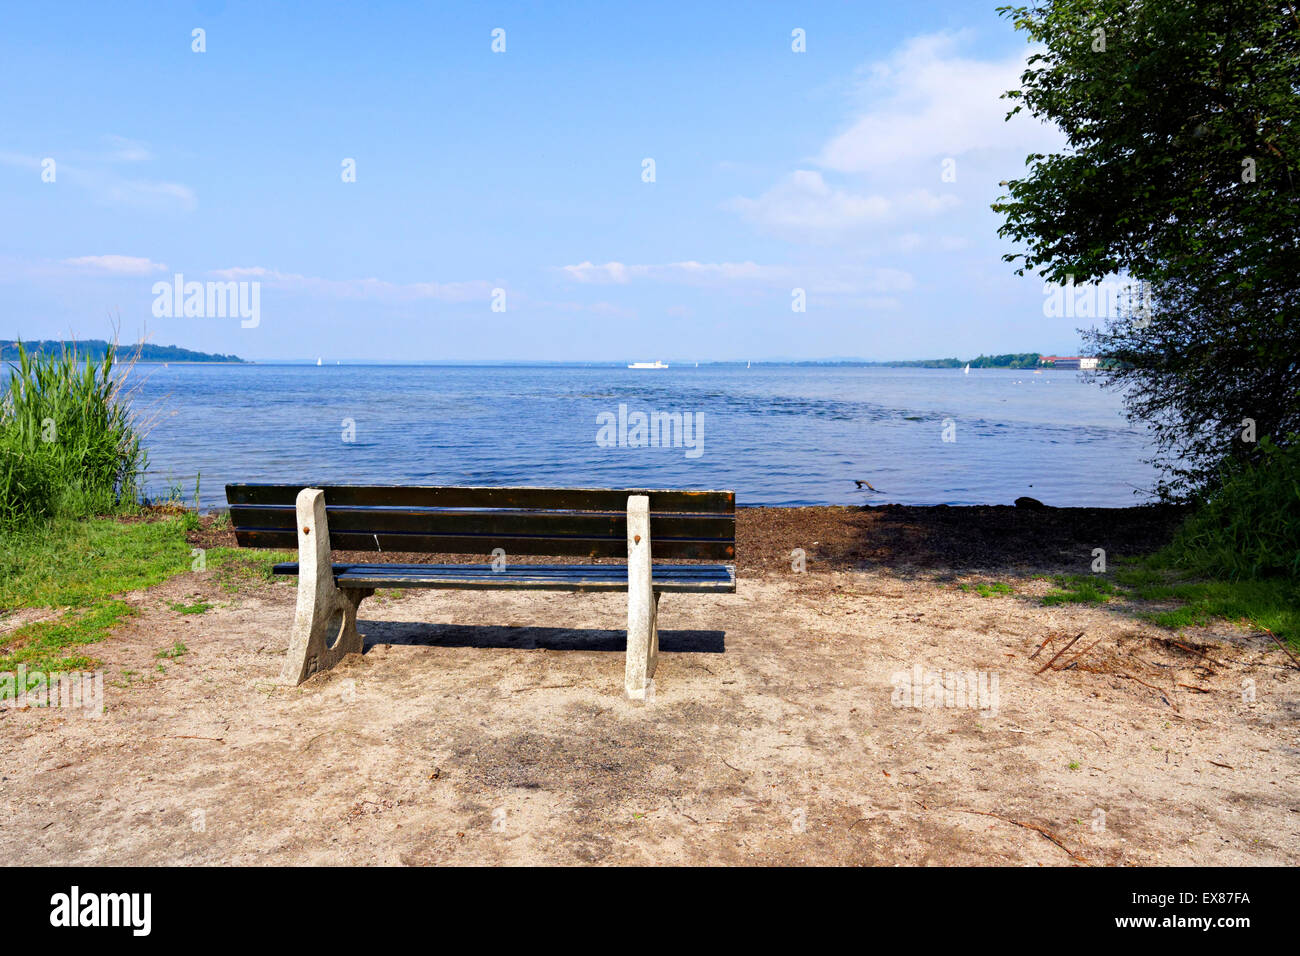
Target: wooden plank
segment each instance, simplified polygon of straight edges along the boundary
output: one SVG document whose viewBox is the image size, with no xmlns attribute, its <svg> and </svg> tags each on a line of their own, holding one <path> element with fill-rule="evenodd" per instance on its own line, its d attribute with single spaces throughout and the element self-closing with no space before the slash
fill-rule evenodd
<svg viewBox="0 0 1300 956">
<path fill-rule="evenodd" d="M 430 534 L 626 538 L 626 513 L 501 510 L 410 509 L 331 507 L 327 505 L 327 520 L 331 532 L 392 532 Z M 652 517 L 651 533 L 654 537 L 700 539 L 735 540 L 735 515 L 660 514 Z M 295 530 L 297 510 L 291 505 L 235 505 L 230 508 L 231 523 L 237 529 L 262 530 Z"/>
<path fill-rule="evenodd" d="M 627 569 L 625 564 L 591 565 L 510 565 L 498 572 L 491 564 L 392 564 L 334 563 L 331 572 L 336 575 L 363 568 L 367 573 L 401 575 L 414 571 L 455 573 L 459 575 L 506 576 L 513 574 L 560 577 L 581 573 L 588 576 L 602 576 L 612 578 L 626 578 Z M 663 577 L 711 579 L 728 576 L 727 565 L 655 565 L 655 573 Z M 298 562 L 287 562 L 274 565 L 271 573 L 294 575 L 298 573 Z"/>
<path fill-rule="evenodd" d="M 621 537 L 537 537 L 498 535 L 465 536 L 457 535 L 403 534 L 391 532 L 367 533 L 331 531 L 330 546 L 337 551 L 434 553 L 490 555 L 495 548 L 502 548 L 508 557 L 513 554 L 589 557 L 626 557 L 626 540 Z M 735 546 L 732 540 L 655 538 L 654 553 L 662 558 L 734 559 Z M 297 532 L 288 530 L 235 529 L 239 546 L 291 550 L 297 549 Z"/>
<path fill-rule="evenodd" d="M 594 590 L 612 591 L 627 590 L 626 566 L 610 565 L 585 566 L 581 565 L 541 566 L 517 565 L 498 572 L 489 565 L 378 565 L 334 564 L 333 569 L 339 587 L 396 587 L 484 589 L 565 590 L 577 591 Z M 656 590 L 674 592 L 735 592 L 734 569 L 728 566 L 663 566 L 653 568 L 653 585 Z M 294 574 L 298 570 L 295 563 L 275 565 L 275 574 Z"/>
<path fill-rule="evenodd" d="M 225 486 L 229 504 L 269 504 L 292 505 L 302 487 L 320 487 L 325 491 L 327 503 L 332 506 L 372 506 L 470 508 L 509 508 L 616 512 L 625 509 L 628 496 L 649 495 L 652 512 L 711 514 L 735 514 L 735 491 L 718 490 L 634 489 L 587 489 L 532 487 L 476 487 L 369 485 L 324 485 L 241 483 Z"/>
</svg>

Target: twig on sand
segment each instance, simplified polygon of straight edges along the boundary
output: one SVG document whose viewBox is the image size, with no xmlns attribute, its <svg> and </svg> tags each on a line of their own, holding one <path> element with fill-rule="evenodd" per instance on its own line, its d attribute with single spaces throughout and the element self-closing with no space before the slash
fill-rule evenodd
<svg viewBox="0 0 1300 956">
<path fill-rule="evenodd" d="M 1225 667 L 1227 666 L 1224 662 L 1216 660 L 1201 650 L 1178 641 L 1158 635 L 1146 634 L 1147 638 L 1167 646 L 1171 645 L 1179 648 L 1183 650 L 1197 655 L 1218 666 Z"/>
<path fill-rule="evenodd" d="M 513 689 L 510 693 L 518 693 L 538 690 L 571 688 L 578 685 L 575 683 L 561 684 L 539 685 Z"/>
<path fill-rule="evenodd" d="M 363 735 L 357 732 L 345 729 L 334 729 L 315 735 L 301 748 L 301 752 L 304 752 L 311 747 L 313 743 L 323 737 L 335 734 L 347 734 L 364 738 Z"/>
<path fill-rule="evenodd" d="M 1083 636 L 1085 632 L 1080 632 L 1063 647 L 1045 664 L 1036 672 L 1036 675 L 1042 673 L 1051 667 L 1054 662 L 1058 659 Z"/>
<path fill-rule="evenodd" d="M 1074 726 L 1092 733 L 1102 740 L 1103 744 L 1108 747 L 1110 747 L 1104 736 L 1091 728 L 1085 726 L 1072 721 L 1068 721 Z"/>
<path fill-rule="evenodd" d="M 1045 638 L 1035 651 L 1029 656 L 1029 660 L 1034 660 L 1047 644 L 1054 639 L 1055 635 L 1050 635 Z"/>
<path fill-rule="evenodd" d="M 224 738 L 218 738 L 202 736 L 188 735 L 155 735 L 149 739 L 187 739 L 202 740 L 218 742 L 225 742 Z"/>
<path fill-rule="evenodd" d="M 1271 630 L 1267 628 L 1262 628 L 1273 640 L 1291 659 L 1300 669 L 1300 661 L 1293 652 L 1292 653 Z"/>
<path fill-rule="evenodd" d="M 961 812 L 989 816 L 1017 826 L 1037 832 L 1066 852 L 1071 858 L 1079 862 L 1089 862 L 1086 858 L 1072 851 L 1057 837 L 1045 828 L 1033 823 L 1028 823 L 1009 818 L 993 812 L 961 808 L 952 808 L 958 812 Z"/>
<path fill-rule="evenodd" d="M 1116 671 L 1115 675 L 1119 677 L 1129 679 L 1134 681 L 1157 692 L 1161 697 L 1175 712 L 1179 711 L 1177 704 L 1170 700 L 1162 689 L 1125 672 Z"/>
<path fill-rule="evenodd" d="M 1065 667 L 1073 666 L 1078 663 L 1094 648 L 1104 639 L 1105 635 L 1102 635 L 1083 650 L 1072 656 L 1069 662 Z"/>
<path fill-rule="evenodd" d="M 1222 768 L 1231 769 L 1236 769 L 1233 767 L 1225 763 L 1221 763 L 1213 760 L 1207 760 L 1211 764 Z"/>
<path fill-rule="evenodd" d="M 719 757 L 720 760 L 727 766 L 734 771 L 739 772 L 737 773 L 747 774 L 748 772 L 735 767 L 728 762 L 723 758 Z"/>
</svg>

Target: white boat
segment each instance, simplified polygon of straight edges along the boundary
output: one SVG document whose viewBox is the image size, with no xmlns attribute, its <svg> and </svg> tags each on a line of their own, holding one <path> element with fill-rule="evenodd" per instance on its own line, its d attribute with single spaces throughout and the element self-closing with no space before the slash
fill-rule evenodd
<svg viewBox="0 0 1300 956">
<path fill-rule="evenodd" d="M 317 367 L 321 367 L 323 365 L 322 360 L 319 356 L 316 363 Z"/>
<path fill-rule="evenodd" d="M 970 367 L 969 363 L 965 366 L 964 370 L 964 374 L 968 375 L 970 371 Z"/>
<path fill-rule="evenodd" d="M 627 367 L 630 369 L 664 369 L 669 368 L 667 364 L 661 361 L 656 360 L 655 362 L 642 362 L 630 363 Z"/>
</svg>

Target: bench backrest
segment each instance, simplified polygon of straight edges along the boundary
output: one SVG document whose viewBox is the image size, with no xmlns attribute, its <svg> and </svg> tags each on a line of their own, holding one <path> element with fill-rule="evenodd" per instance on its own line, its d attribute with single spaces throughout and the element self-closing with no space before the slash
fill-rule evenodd
<svg viewBox="0 0 1300 956">
<path fill-rule="evenodd" d="M 231 484 L 226 487 L 232 525 L 240 547 L 297 549 L 296 496 L 305 487 L 319 487 L 324 491 L 331 549 L 342 551 L 441 553 L 488 555 L 498 547 L 508 554 L 604 557 L 627 557 L 626 510 L 629 495 L 649 496 L 653 558 L 735 559 L 735 494 L 731 491 L 332 485 L 272 484 Z"/>
</svg>

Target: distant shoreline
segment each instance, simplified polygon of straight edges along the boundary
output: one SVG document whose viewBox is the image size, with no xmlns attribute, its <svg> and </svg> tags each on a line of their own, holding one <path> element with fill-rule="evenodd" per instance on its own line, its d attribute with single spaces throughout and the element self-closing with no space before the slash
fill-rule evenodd
<svg viewBox="0 0 1300 956">
<path fill-rule="evenodd" d="M 224 361 L 139 360 L 141 364 L 248 365 L 270 367 L 337 368 L 341 367 L 404 368 L 444 368 L 591 369 L 626 370 L 640 374 L 670 371 L 715 369 L 804 368 L 840 369 L 845 368 L 877 368 L 961 371 L 966 363 L 945 364 L 904 361 L 888 362 L 804 362 L 756 361 L 751 363 L 730 361 L 670 364 L 663 369 L 626 369 L 626 362 L 583 362 L 449 361 L 370 360 L 330 361 L 317 366 L 313 359 L 275 359 Z M 1012 371 L 1079 371 L 1078 368 L 1055 368 L 1051 365 L 1020 366 L 1016 365 L 991 365 L 977 366 L 971 363 L 971 371 L 999 370 Z"/>
</svg>

